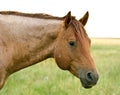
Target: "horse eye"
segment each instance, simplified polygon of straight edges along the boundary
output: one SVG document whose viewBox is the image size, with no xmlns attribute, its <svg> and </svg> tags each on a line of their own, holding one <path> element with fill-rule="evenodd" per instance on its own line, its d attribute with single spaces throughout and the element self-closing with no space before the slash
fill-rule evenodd
<svg viewBox="0 0 120 95">
<path fill-rule="evenodd" d="M 71 46 L 75 46 L 75 42 L 74 41 L 70 41 L 69 44 Z"/>
</svg>

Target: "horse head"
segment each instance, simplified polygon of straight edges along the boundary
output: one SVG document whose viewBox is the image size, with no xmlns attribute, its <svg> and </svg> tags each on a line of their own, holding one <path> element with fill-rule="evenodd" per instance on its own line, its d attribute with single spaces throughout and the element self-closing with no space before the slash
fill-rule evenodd
<svg viewBox="0 0 120 95">
<path fill-rule="evenodd" d="M 98 75 L 95 64 L 94 63 L 93 59 L 90 53 L 91 40 L 90 39 L 87 34 L 85 29 L 84 28 L 85 24 L 86 25 L 89 15 L 88 11 L 80 20 L 76 20 L 75 17 L 71 16 L 71 12 L 69 12 L 64 18 L 64 27 L 63 32 L 62 30 L 58 36 L 56 44 L 54 51 L 54 57 L 56 61 L 57 64 L 61 69 L 70 71 L 71 73 L 80 79 L 83 86 L 83 87 L 88 88 L 90 88 L 96 84 L 98 80 Z"/>
</svg>

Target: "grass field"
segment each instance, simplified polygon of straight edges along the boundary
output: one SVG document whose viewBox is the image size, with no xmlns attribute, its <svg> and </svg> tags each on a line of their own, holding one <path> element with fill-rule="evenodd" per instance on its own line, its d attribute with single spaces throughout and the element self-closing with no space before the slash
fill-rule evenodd
<svg viewBox="0 0 120 95">
<path fill-rule="evenodd" d="M 90 89 L 84 89 L 81 85 L 80 80 L 75 77 L 71 74 L 69 72 L 60 70 L 54 62 L 54 60 L 52 59 L 50 59 L 30 67 L 22 70 L 16 73 L 15 73 L 8 78 L 6 83 L 3 89 L 0 91 L 0 95 L 120 95 L 120 39 L 92 39 L 92 46 L 91 50 L 96 64 L 99 72 L 100 78 L 97 85 Z"/>
</svg>

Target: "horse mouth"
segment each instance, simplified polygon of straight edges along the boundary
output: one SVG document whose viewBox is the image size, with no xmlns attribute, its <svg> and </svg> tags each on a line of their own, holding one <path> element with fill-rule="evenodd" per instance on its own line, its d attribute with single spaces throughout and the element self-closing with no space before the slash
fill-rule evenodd
<svg viewBox="0 0 120 95">
<path fill-rule="evenodd" d="M 86 83 L 81 82 L 83 87 L 87 89 L 94 87 L 92 86 L 94 85 L 90 85 Z"/>
<path fill-rule="evenodd" d="M 80 79 L 82 86 L 87 89 L 92 88 L 95 84 L 96 86 L 96 83 L 92 83 L 82 79 Z"/>
</svg>

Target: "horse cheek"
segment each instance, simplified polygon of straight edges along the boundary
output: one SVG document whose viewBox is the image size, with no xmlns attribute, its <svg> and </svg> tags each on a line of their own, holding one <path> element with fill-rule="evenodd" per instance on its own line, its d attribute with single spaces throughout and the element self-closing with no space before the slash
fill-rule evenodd
<svg viewBox="0 0 120 95">
<path fill-rule="evenodd" d="M 68 70 L 69 68 L 69 64 L 70 66 L 69 62 L 69 58 L 66 54 L 64 50 L 60 51 L 59 49 L 57 50 L 56 50 L 54 55 L 55 59 L 56 62 L 59 67 L 64 70 Z"/>
</svg>

